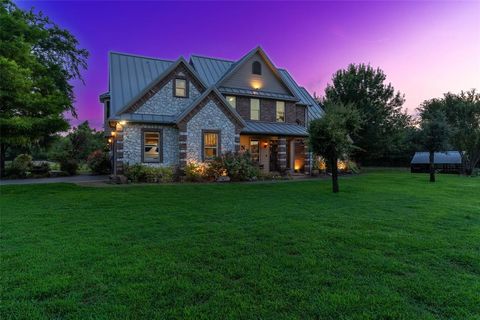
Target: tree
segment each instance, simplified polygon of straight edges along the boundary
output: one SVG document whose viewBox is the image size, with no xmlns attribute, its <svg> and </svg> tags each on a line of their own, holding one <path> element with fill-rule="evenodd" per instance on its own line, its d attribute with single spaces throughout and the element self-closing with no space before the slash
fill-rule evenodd
<svg viewBox="0 0 480 320">
<path fill-rule="evenodd" d="M 451 133 L 449 141 L 452 146 L 461 153 L 463 165 L 466 174 L 470 175 L 480 160 L 480 94 L 473 90 L 456 94 L 448 93 L 444 95 L 442 102 L 443 111 L 446 115 L 446 119 L 451 129 Z"/>
<path fill-rule="evenodd" d="M 480 94 L 473 89 L 466 92 L 463 91 L 459 94 L 448 93 L 444 94 L 443 98 L 433 99 L 427 101 L 423 104 L 423 108 L 429 112 L 438 112 L 443 114 L 446 120 L 449 130 L 449 144 L 456 150 L 460 152 L 462 159 L 465 174 L 471 174 L 473 170 L 480 160 Z"/>
<path fill-rule="evenodd" d="M 89 126 L 88 121 L 84 121 L 65 136 L 58 136 L 57 140 L 53 144 L 51 148 L 49 157 L 53 160 L 60 161 L 70 159 L 76 160 L 78 162 L 85 162 L 91 153 L 97 150 L 104 150 L 106 146 L 102 131 L 97 131 Z"/>
<path fill-rule="evenodd" d="M 327 165 L 332 173 L 332 189 L 334 193 L 339 192 L 338 179 L 338 171 L 337 164 L 339 157 L 345 156 L 349 154 L 353 148 L 353 142 L 350 136 L 355 134 L 359 130 L 361 122 L 359 112 L 351 105 L 345 105 L 341 103 L 332 103 L 326 100 L 324 103 L 325 109 L 325 113 L 322 118 L 311 121 L 309 127 L 309 145 L 314 154 L 323 156 L 326 160 Z"/>
<path fill-rule="evenodd" d="M 69 124 L 63 115 L 66 111 L 75 116 L 73 87 L 69 82 L 75 79 L 82 80 L 80 69 L 86 69 L 88 53 L 85 49 L 78 48 L 78 42 L 73 35 L 66 30 L 60 28 L 41 13 L 36 14 L 32 11 L 23 11 L 9 0 L 0 0 L 0 158 L 0 174 L 4 175 L 5 163 L 5 155 L 8 147 L 22 147 L 40 144 L 51 135 L 69 129 Z"/>
<path fill-rule="evenodd" d="M 421 108 L 419 109 L 421 118 L 420 124 L 422 141 L 424 146 L 429 153 L 429 164 L 430 182 L 435 182 L 434 153 L 445 150 L 449 136 L 449 130 L 445 114 L 441 111 L 441 101 L 437 99 L 433 99 L 424 102 Z"/>
<path fill-rule="evenodd" d="M 361 116 L 363 125 L 354 138 L 359 150 L 353 156 L 363 164 L 374 163 L 383 160 L 391 161 L 394 157 L 401 157 L 409 151 L 408 138 L 409 133 L 405 131 L 412 127 L 412 118 L 401 110 L 404 102 L 404 97 L 400 92 L 396 92 L 392 85 L 385 83 L 386 76 L 380 68 L 374 69 L 370 65 L 360 64 L 351 64 L 344 70 L 339 70 L 333 75 L 332 84 L 328 85 L 325 91 L 325 99 L 334 103 L 353 104 Z"/>
</svg>

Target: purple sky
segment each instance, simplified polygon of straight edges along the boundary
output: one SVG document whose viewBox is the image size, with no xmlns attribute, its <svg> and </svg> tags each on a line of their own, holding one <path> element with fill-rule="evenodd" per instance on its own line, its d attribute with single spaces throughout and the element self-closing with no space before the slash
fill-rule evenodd
<svg viewBox="0 0 480 320">
<path fill-rule="evenodd" d="M 383 69 L 391 83 L 406 96 L 406 107 L 411 114 L 424 99 L 441 96 L 446 91 L 457 92 L 474 88 L 480 89 L 480 2 L 441 1 L 415 2 L 243 2 L 149 2 L 41 1 L 29 2 L 16 2 L 23 8 L 33 7 L 42 11 L 58 24 L 72 32 L 90 53 L 88 70 L 83 74 L 87 85 L 75 84 L 79 120 L 73 120 L 72 125 L 87 119 L 98 128 L 102 120 L 102 109 L 97 96 L 107 90 L 107 51 L 118 51 L 175 60 L 180 54 L 188 58 L 190 54 L 206 55 L 236 60 L 259 44 L 276 65 L 288 69 L 300 85 L 304 86 L 312 93 L 323 94 L 326 85 L 335 71 L 352 63 L 364 62 Z"/>
</svg>

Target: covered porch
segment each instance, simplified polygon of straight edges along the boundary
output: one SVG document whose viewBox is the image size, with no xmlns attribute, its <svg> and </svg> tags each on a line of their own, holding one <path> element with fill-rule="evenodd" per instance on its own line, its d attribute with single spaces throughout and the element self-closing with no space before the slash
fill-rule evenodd
<svg viewBox="0 0 480 320">
<path fill-rule="evenodd" d="M 308 135 L 306 127 L 298 124 L 286 123 L 276 123 L 246 120 L 247 126 L 240 132 L 240 152 L 250 151 L 255 162 L 257 161 L 261 169 L 265 172 L 278 172 L 282 173 L 286 172 L 295 173 L 310 173 L 310 157 L 308 150 L 306 139 Z"/>
<path fill-rule="evenodd" d="M 308 155 L 305 138 L 284 136 L 260 135 L 240 135 L 240 152 L 250 152 L 254 161 L 258 163 L 262 171 L 267 172 L 276 172 L 305 173 L 309 173 L 309 166 Z"/>
</svg>

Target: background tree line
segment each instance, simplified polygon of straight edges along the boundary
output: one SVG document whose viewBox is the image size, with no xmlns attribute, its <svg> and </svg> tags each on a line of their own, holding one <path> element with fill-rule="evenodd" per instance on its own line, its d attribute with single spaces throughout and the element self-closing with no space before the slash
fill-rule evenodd
<svg viewBox="0 0 480 320">
<path fill-rule="evenodd" d="M 435 181 L 433 161 L 434 152 L 453 150 L 460 151 L 465 174 L 470 175 L 480 160 L 480 96 L 474 89 L 457 94 L 447 93 L 441 98 L 436 98 L 425 101 L 417 110 L 420 116 L 415 118 L 408 114 L 402 108 L 405 101 L 404 95 L 394 89 L 390 83 L 386 83 L 386 75 L 381 69 L 362 64 L 351 64 L 345 69 L 337 71 L 332 78 L 332 83 L 327 85 L 324 97 L 318 100 L 323 106 L 326 113 L 323 118 L 312 121 L 309 128 L 311 150 L 324 157 L 332 173 L 333 191 L 338 193 L 338 185 L 336 174 L 337 158 L 348 156 L 362 165 L 387 166 L 408 166 L 415 151 L 430 151 L 430 181 Z"/>
</svg>

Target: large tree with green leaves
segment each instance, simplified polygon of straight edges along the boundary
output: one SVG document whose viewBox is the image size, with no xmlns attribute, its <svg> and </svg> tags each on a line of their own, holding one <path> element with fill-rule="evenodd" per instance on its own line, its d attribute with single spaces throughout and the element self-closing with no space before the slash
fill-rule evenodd
<svg viewBox="0 0 480 320">
<path fill-rule="evenodd" d="M 448 141 L 450 146 L 461 153 L 463 165 L 466 174 L 471 174 L 473 170 L 480 160 L 480 94 L 473 89 L 465 92 L 463 90 L 460 94 L 446 93 L 442 98 L 432 99 L 424 102 L 420 110 L 422 115 L 424 113 L 442 113 L 449 128 L 449 137 Z"/>
<path fill-rule="evenodd" d="M 345 105 L 341 103 L 333 103 L 326 101 L 324 102 L 325 113 L 322 118 L 311 121 L 309 127 L 309 145 L 314 154 L 319 155 L 326 159 L 327 166 L 332 171 L 332 189 L 334 193 L 339 192 L 338 179 L 338 173 L 337 162 L 340 157 L 348 156 L 353 149 L 353 140 L 349 137 L 356 134 L 360 127 L 361 123 L 359 112 L 351 105 Z"/>
<path fill-rule="evenodd" d="M 449 142 L 456 150 L 460 151 L 462 155 L 462 159 L 466 174 L 471 174 L 473 170 L 480 160 L 480 94 L 474 90 L 470 90 L 459 94 L 448 93 L 444 95 L 441 106 L 444 112 L 451 131 Z"/>
<path fill-rule="evenodd" d="M 4 174 L 5 156 L 7 148 L 40 144 L 52 134 L 69 129 L 69 124 L 64 115 L 67 111 L 75 116 L 73 88 L 69 81 L 76 79 L 82 80 L 81 70 L 86 68 L 87 64 L 88 52 L 78 47 L 78 42 L 71 33 L 59 27 L 43 14 L 22 10 L 9 0 L 0 0 L 0 170 L 0 174 Z"/>
<path fill-rule="evenodd" d="M 421 119 L 420 126 L 421 130 L 420 131 L 421 139 L 423 143 L 423 147 L 429 152 L 429 164 L 430 182 L 435 182 L 435 177 L 434 156 L 435 152 L 444 151 L 447 147 L 449 136 L 449 129 L 446 117 L 440 107 L 442 102 L 437 99 L 433 99 L 424 102 L 419 110 Z"/>
<path fill-rule="evenodd" d="M 393 87 L 390 83 L 386 84 L 386 75 L 380 68 L 375 69 L 369 65 L 361 64 L 351 64 L 344 70 L 339 70 L 333 75 L 332 83 L 327 86 L 325 93 L 325 99 L 329 101 L 346 104 L 353 104 L 358 111 L 362 119 L 362 127 L 354 137 L 356 145 L 360 148 L 353 156 L 361 162 L 368 164 L 381 160 L 385 161 L 396 157 L 400 157 L 408 152 L 408 140 L 409 134 L 408 129 L 412 127 L 411 117 L 402 110 L 404 96 Z"/>
</svg>

